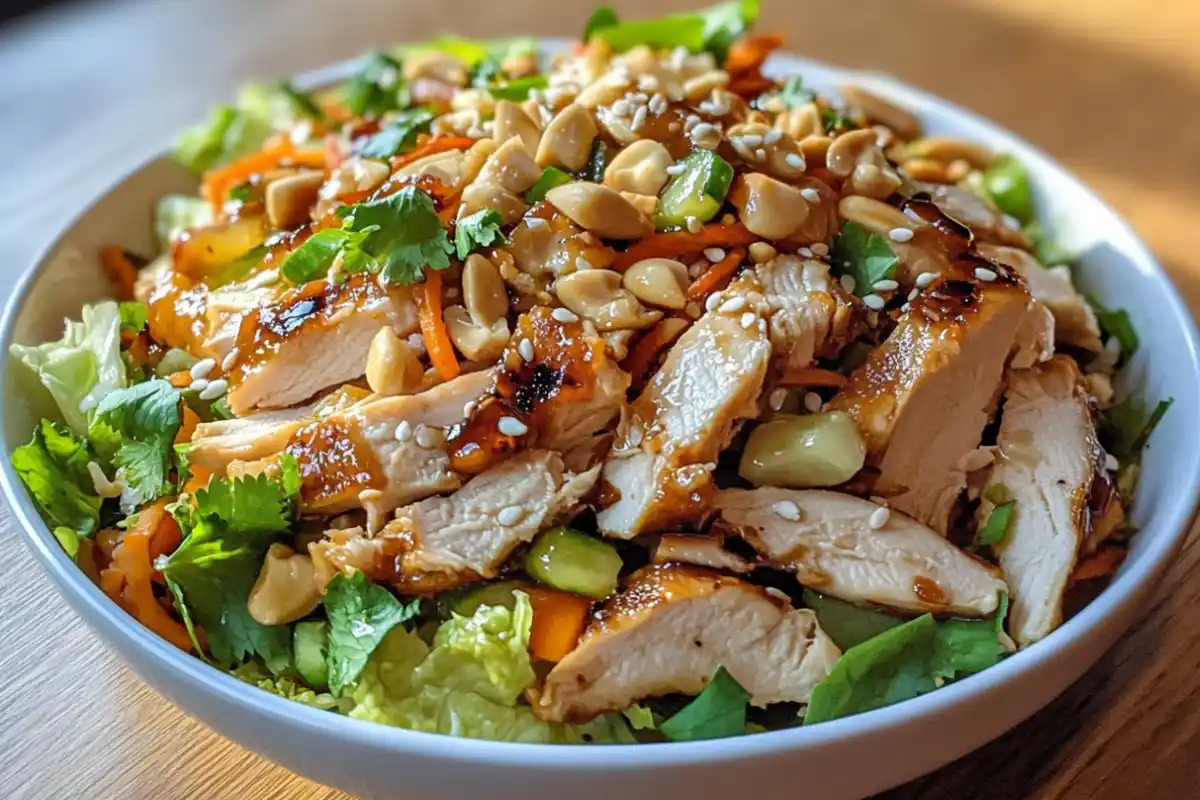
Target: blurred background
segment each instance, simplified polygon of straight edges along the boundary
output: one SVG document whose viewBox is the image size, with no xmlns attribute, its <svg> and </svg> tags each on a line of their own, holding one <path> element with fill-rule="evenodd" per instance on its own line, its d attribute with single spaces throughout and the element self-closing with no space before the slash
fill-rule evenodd
<svg viewBox="0 0 1200 800">
<path fill-rule="evenodd" d="M 521 34 L 577 36 L 594 4 L 589 0 L 113 0 L 53 3 L 7 0 L 0 12 L 0 286 L 10 287 L 57 231 L 96 195 L 249 80 L 294 74 L 388 44 L 451 31 L 471 38 Z M 760 29 L 782 32 L 795 52 L 834 63 L 883 71 L 993 118 L 1047 151 L 1100 192 L 1156 251 L 1191 304 L 1200 307 L 1200 0 L 1090 0 L 1062 3 L 1025 0 L 764 0 Z M 6 557 L 0 560 L 0 633 L 13 679 L 0 695 L 0 776 L 18 776 L 16 797 L 337 797 L 215 737 L 145 688 L 106 651 L 53 592 L 13 533 L 11 522 L 0 526 Z M 1200 797 L 1200 721 L 1195 713 L 1200 679 L 1194 666 L 1200 631 L 1192 609 L 1200 599 L 1199 548 L 1191 547 L 1164 585 L 1149 619 L 1054 705 L 992 746 L 896 794 L 905 797 Z M 610 4 L 627 17 L 658 15 L 696 5 L 685 0 L 617 0 Z"/>
</svg>

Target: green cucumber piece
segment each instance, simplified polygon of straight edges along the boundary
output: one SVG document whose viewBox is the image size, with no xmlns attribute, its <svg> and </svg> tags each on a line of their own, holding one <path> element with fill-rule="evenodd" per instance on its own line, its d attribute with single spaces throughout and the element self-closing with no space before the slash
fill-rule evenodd
<svg viewBox="0 0 1200 800">
<path fill-rule="evenodd" d="M 543 200 L 549 190 L 576 180 L 573 176 L 555 167 L 547 167 L 536 182 L 524 195 L 525 201 L 529 204 L 534 204 Z"/>
<path fill-rule="evenodd" d="M 537 581 L 554 588 L 600 600 L 611 594 L 616 589 L 618 576 L 623 564 L 617 551 L 606 543 L 571 528 L 557 527 L 542 533 L 530 548 L 525 561 L 525 571 Z"/>
<path fill-rule="evenodd" d="M 662 229 L 685 226 L 689 217 L 694 217 L 701 222 L 706 222 L 716 216 L 722 206 L 730 188 L 734 175 L 733 168 L 715 153 L 707 150 L 701 150 L 686 157 L 681 163 L 684 169 L 669 182 L 662 192 L 655 216 L 656 229 Z"/>
<path fill-rule="evenodd" d="M 313 688 L 322 691 L 328 689 L 328 669 L 326 659 L 329 638 L 327 621 L 299 621 L 294 628 L 293 639 L 295 667 L 301 678 Z"/>
<path fill-rule="evenodd" d="M 447 604 L 450 610 L 459 615 L 468 617 L 473 616 L 477 609 L 483 606 L 501 606 L 511 610 L 515 605 L 514 591 L 522 590 L 529 585 L 525 581 L 509 580 L 469 587 L 449 600 Z"/>
</svg>

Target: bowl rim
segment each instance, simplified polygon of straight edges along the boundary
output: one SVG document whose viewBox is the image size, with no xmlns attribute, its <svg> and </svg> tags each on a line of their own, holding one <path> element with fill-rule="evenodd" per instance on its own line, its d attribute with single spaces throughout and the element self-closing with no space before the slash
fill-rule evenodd
<svg viewBox="0 0 1200 800">
<path fill-rule="evenodd" d="M 825 723 L 716 740 L 576 747 L 470 739 L 436 734 L 376 724 L 317 709 L 265 692 L 172 646 L 123 611 L 85 577 L 59 545 L 26 493 L 8 457 L 14 446 L 0 424 L 0 485 L 29 548 L 76 611 L 131 663 L 128 652 L 138 651 L 158 669 L 187 682 L 209 697 L 307 735 L 339 738 L 345 743 L 371 749 L 389 749 L 439 761 L 559 771 L 582 769 L 621 771 L 677 767 L 699 762 L 725 763 L 826 746 L 847 738 L 894 732 L 911 723 L 930 720 L 957 706 L 979 700 L 1079 645 L 1109 617 L 1139 599 L 1183 543 L 1200 508 L 1200 452 L 1186 464 L 1191 493 L 1176 499 L 1153 537 L 1138 569 L 1121 571 L 1102 593 L 1037 646 L 1018 652 L 986 670 L 922 696 L 879 709 Z M 1193 318 L 1168 274 L 1130 225 L 1094 190 L 1042 150 L 984 116 L 889 76 L 809 59 L 790 52 L 776 52 L 766 70 L 816 71 L 869 84 L 917 105 L 917 114 L 933 110 L 987 129 L 1036 174 L 1046 173 L 1070 182 L 1092 198 L 1130 244 L 1129 257 L 1140 264 L 1166 297 L 1165 315 L 1182 335 L 1178 362 L 1200 380 L 1200 341 Z M 0 318 L 0 345 L 7 354 L 20 313 L 38 279 L 73 227 L 106 199 L 114 188 L 169 153 L 161 149 L 123 174 L 68 220 L 16 283 Z M 357 59 L 350 59 L 303 73 L 294 82 L 306 88 L 324 85 L 348 75 Z M 549 37 L 538 40 L 542 50 L 552 52 L 568 46 L 568 39 Z"/>
</svg>

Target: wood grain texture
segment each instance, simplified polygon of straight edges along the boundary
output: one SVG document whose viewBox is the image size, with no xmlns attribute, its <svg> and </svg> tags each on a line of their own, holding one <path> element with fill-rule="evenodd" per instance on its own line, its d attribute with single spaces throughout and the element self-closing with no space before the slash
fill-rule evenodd
<svg viewBox="0 0 1200 800">
<path fill-rule="evenodd" d="M 574 34 L 590 10 L 590 3 L 364 0 L 340 4 L 313 0 L 140 0 L 69 7 L 0 31 L 0 286 L 10 287 L 39 250 L 88 200 L 249 78 L 294 73 L 402 39 L 418 39 L 452 28 L 465 35 Z M 886 71 L 999 120 L 1064 162 L 1115 206 L 1159 254 L 1196 310 L 1200 301 L 1200 47 L 1200 9 L 1194 0 L 1123 0 L 1048 5 L 1037 0 L 807 0 L 803 3 L 765 0 L 764 26 L 786 33 L 792 48 L 827 61 Z M 6 509 L 0 515 L 0 772 L 0 796 L 7 798 L 332 798 L 345 796 L 287 772 L 213 734 L 144 687 L 68 609 L 28 554 Z M 1123 798 L 1200 796 L 1200 551 L 1193 538 L 1135 629 L 1059 700 L 1008 735 L 953 765 L 886 795 L 890 798 Z M 635 14 L 659 13 L 689 5 L 665 0 L 614 3 Z"/>
</svg>

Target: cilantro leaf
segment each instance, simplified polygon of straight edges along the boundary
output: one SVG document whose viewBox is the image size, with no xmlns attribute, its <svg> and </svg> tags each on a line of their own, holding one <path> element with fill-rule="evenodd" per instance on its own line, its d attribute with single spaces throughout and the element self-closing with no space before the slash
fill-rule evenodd
<svg viewBox="0 0 1200 800">
<path fill-rule="evenodd" d="M 35 429 L 31 443 L 17 448 L 12 452 L 11 463 L 28 490 L 47 525 L 53 529 L 66 528 L 81 536 L 91 536 L 99 527 L 99 517 L 102 500 L 95 490 L 86 465 L 91 459 L 86 442 L 73 436 L 71 430 L 44 418 Z"/>
<path fill-rule="evenodd" d="M 120 470 L 125 487 L 120 500 L 126 512 L 171 491 L 172 486 L 168 475 L 174 440 L 181 424 L 180 392 L 167 381 L 156 379 L 109 393 L 100 403 L 89 425 L 89 439 L 101 457 Z"/>
<path fill-rule="evenodd" d="M 805 87 L 802 76 L 795 75 L 787 77 L 776 94 L 788 109 L 798 108 L 810 104 L 816 100 L 816 94 Z"/>
<path fill-rule="evenodd" d="M 313 234 L 287 256 L 280 267 L 280 274 L 294 284 L 302 284 L 325 276 L 334 262 L 338 254 L 361 248 L 363 243 L 374 229 L 357 232 L 348 231 L 342 228 L 325 228 Z"/>
<path fill-rule="evenodd" d="M 600 6 L 593 11 L 586 21 L 580 40 L 585 43 L 589 41 L 595 33 L 605 28 L 613 27 L 620 24 L 619 17 L 610 6 Z"/>
<path fill-rule="evenodd" d="M 282 80 L 277 85 L 277 90 L 280 96 L 288 102 L 295 116 L 321 120 L 324 116 L 320 109 L 309 94 L 298 89 L 290 81 Z"/>
<path fill-rule="evenodd" d="M 1107 451 L 1121 461 L 1138 459 L 1151 434 L 1173 402 L 1173 398 L 1159 401 L 1152 413 L 1147 417 L 1144 397 L 1135 393 L 1128 396 L 1120 402 L 1112 405 L 1102 413 L 1099 433 L 1101 441 Z"/>
<path fill-rule="evenodd" d="M 407 106 L 411 100 L 403 80 L 401 64 L 383 52 L 374 52 L 362 57 L 355 72 L 342 88 L 342 101 L 354 116 L 379 116 L 386 112 Z"/>
<path fill-rule="evenodd" d="M 1002 596 L 999 610 L 991 619 L 975 621 L 959 620 L 935 621 L 930 613 L 890 629 L 845 651 L 828 676 L 815 687 L 807 709 L 804 724 L 814 724 L 886 706 L 933 691 L 946 681 L 981 671 L 997 663 L 1005 652 L 1000 637 L 1007 612 L 1007 598 Z"/>
<path fill-rule="evenodd" d="M 1130 320 L 1128 313 L 1123 309 L 1110 309 L 1104 306 L 1098 299 L 1091 295 L 1087 295 L 1086 299 L 1093 310 L 1105 338 L 1116 338 L 1121 347 L 1118 365 L 1125 363 L 1137 350 L 1140 342 L 1137 334 Z"/>
<path fill-rule="evenodd" d="M 449 256 L 454 249 L 429 196 L 411 185 L 390 196 L 371 202 L 352 206 L 346 213 L 342 228 L 352 232 L 371 232 L 360 249 L 378 262 L 377 268 L 389 283 L 408 285 L 422 280 L 425 269 L 443 270 L 449 266 Z"/>
<path fill-rule="evenodd" d="M 856 222 L 846 222 L 833 240 L 830 259 L 835 270 L 842 274 L 849 274 L 855 282 L 854 294 L 860 297 L 870 294 L 875 283 L 881 280 L 893 278 L 899 260 L 885 240 Z"/>
<path fill-rule="evenodd" d="M 455 237 L 456 256 L 461 260 L 465 259 L 471 251 L 481 247 L 502 243 L 506 240 L 501 230 L 503 221 L 498 212 L 493 209 L 483 209 L 459 220 L 456 226 Z"/>
<path fill-rule="evenodd" d="M 824 130 L 827 135 L 834 135 L 846 131 L 855 129 L 858 127 L 853 120 L 836 109 L 829 106 L 822 106 L 820 109 L 820 114 Z"/>
<path fill-rule="evenodd" d="M 428 132 L 435 115 L 431 109 L 422 107 L 401 112 L 384 128 L 367 141 L 360 153 L 363 157 L 386 160 L 399 153 L 410 149 L 415 145 L 418 134 Z"/>
<path fill-rule="evenodd" d="M 543 200 L 547 192 L 557 186 L 572 182 L 575 178 L 571 175 L 555 167 L 546 167 L 541 175 L 531 188 L 524 195 L 525 201 L 530 204 L 535 204 Z"/>
<path fill-rule="evenodd" d="M 494 83 L 486 87 L 495 100 L 507 100 L 518 103 L 527 100 L 532 91 L 547 88 L 549 79 L 543 75 L 534 75 L 501 82 Z"/>
<path fill-rule="evenodd" d="M 719 667 L 701 694 L 681 710 L 660 725 L 659 729 L 670 741 L 689 741 L 729 737 L 742 734 L 745 729 L 747 705 L 752 695 L 736 681 L 724 667 Z"/>
<path fill-rule="evenodd" d="M 420 598 L 404 605 L 386 589 L 375 584 L 361 572 L 356 572 L 352 577 L 340 573 L 327 585 L 324 602 L 329 621 L 329 648 L 327 654 L 329 687 L 334 696 L 340 696 L 348 686 L 352 685 L 365 666 L 371 654 L 384 638 L 394 627 L 415 617 L 419 609 Z"/>
<path fill-rule="evenodd" d="M 822 630 L 844 651 L 875 637 L 885 631 L 903 624 L 903 620 L 881 612 L 862 608 L 840 599 L 820 594 L 809 589 L 804 589 L 804 604 L 816 614 Z"/>
<path fill-rule="evenodd" d="M 993 548 L 1003 542 L 1007 535 L 1008 530 L 1015 507 L 1015 500 L 1008 500 L 993 507 L 985 522 L 978 531 L 973 545 L 977 548 L 988 546 Z"/>
<path fill-rule="evenodd" d="M 138 334 L 146 328 L 148 313 L 148 307 L 143 303 L 135 301 L 124 301 L 119 304 L 120 327 Z"/>
</svg>

